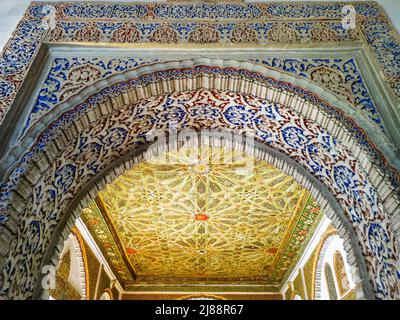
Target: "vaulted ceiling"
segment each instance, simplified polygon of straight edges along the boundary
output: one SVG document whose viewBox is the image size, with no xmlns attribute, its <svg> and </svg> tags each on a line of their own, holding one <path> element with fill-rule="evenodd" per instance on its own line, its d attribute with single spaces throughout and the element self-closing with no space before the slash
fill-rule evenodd
<svg viewBox="0 0 400 320">
<path fill-rule="evenodd" d="M 121 282 L 128 287 L 143 283 L 157 285 L 174 284 L 211 285 L 218 284 L 233 285 L 248 284 L 268 286 L 270 291 L 278 291 L 301 255 L 322 215 L 317 205 L 308 192 L 282 171 L 265 162 L 231 149 L 203 147 L 199 148 L 183 148 L 176 152 L 167 153 L 136 165 L 107 186 L 83 213 L 82 218 Z"/>
</svg>

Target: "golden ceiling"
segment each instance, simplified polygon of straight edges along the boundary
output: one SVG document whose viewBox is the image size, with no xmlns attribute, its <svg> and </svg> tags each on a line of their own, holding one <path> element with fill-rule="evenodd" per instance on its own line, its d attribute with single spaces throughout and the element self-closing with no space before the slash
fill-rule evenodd
<svg viewBox="0 0 400 320">
<path fill-rule="evenodd" d="M 107 186 L 83 214 L 83 219 L 105 255 L 114 260 L 112 264 L 127 283 L 143 282 L 156 283 L 258 283 L 278 286 L 288 274 L 300 255 L 321 215 L 320 211 L 308 192 L 295 182 L 293 178 L 267 163 L 229 149 L 205 147 L 199 148 L 183 148 L 176 152 L 171 152 L 136 165 Z M 249 163 L 253 163 L 252 171 L 244 170 Z"/>
</svg>

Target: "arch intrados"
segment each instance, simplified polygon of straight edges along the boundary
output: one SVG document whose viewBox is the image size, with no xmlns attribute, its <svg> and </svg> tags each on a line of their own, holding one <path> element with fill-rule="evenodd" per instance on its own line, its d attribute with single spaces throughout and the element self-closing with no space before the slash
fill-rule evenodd
<svg viewBox="0 0 400 320">
<path fill-rule="evenodd" d="M 88 299 L 89 294 L 88 282 L 89 284 L 88 277 L 88 270 L 86 254 L 83 246 L 84 246 L 81 236 L 79 232 L 76 228 L 72 228 L 71 232 L 72 240 L 73 245 L 76 252 L 79 264 L 80 279 L 81 289 L 81 299 L 84 300 Z"/>
<path fill-rule="evenodd" d="M 323 213 L 329 217 L 346 245 L 345 249 L 350 265 L 358 276 L 363 292 L 362 298 L 374 299 L 372 285 L 358 240 L 352 231 L 352 226 L 348 221 L 345 212 L 326 186 L 304 168 L 287 155 L 268 146 L 256 141 L 252 149 L 245 146 L 240 137 L 233 135 L 234 143 L 225 145 L 230 137 L 228 132 L 227 139 L 218 140 L 212 139 L 207 140 L 210 146 L 234 148 L 276 167 L 294 178 L 296 182 L 308 190 L 320 206 Z M 52 263 L 59 263 L 59 252 L 53 249 L 63 242 L 70 232 L 82 211 L 97 194 L 120 175 L 139 163 L 146 160 L 145 154 L 150 148 L 153 156 L 161 155 L 169 148 L 165 143 L 155 146 L 154 142 L 133 150 L 110 165 L 88 182 L 85 189 L 81 190 L 70 203 L 65 212 L 70 212 L 59 223 L 43 260 L 42 266 Z M 34 297 L 47 299 L 48 293 L 41 288 L 39 277 L 34 293 Z M 184 140 L 177 141 L 178 149 L 185 146 Z"/>
</svg>

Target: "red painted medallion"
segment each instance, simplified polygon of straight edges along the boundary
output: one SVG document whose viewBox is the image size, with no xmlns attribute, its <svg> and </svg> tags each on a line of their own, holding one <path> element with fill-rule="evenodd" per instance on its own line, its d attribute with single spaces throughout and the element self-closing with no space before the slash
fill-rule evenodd
<svg viewBox="0 0 400 320">
<path fill-rule="evenodd" d="M 195 216 L 195 220 L 198 221 L 206 221 L 208 218 L 208 216 L 204 214 L 200 213 L 201 214 L 196 214 Z"/>
</svg>

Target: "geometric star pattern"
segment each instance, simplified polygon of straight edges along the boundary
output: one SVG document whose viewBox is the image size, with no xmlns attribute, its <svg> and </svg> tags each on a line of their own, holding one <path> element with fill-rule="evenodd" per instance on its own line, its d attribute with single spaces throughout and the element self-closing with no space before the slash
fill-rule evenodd
<svg viewBox="0 0 400 320">
<path fill-rule="evenodd" d="M 253 283 L 279 285 L 285 279 L 307 243 L 322 214 L 308 192 L 282 171 L 263 161 L 231 148 L 204 146 L 182 148 L 170 151 L 137 164 L 106 186 L 96 201 L 113 238 L 118 245 L 137 282 L 164 283 Z M 93 233 L 93 224 L 83 217 L 89 229 Z"/>
</svg>

